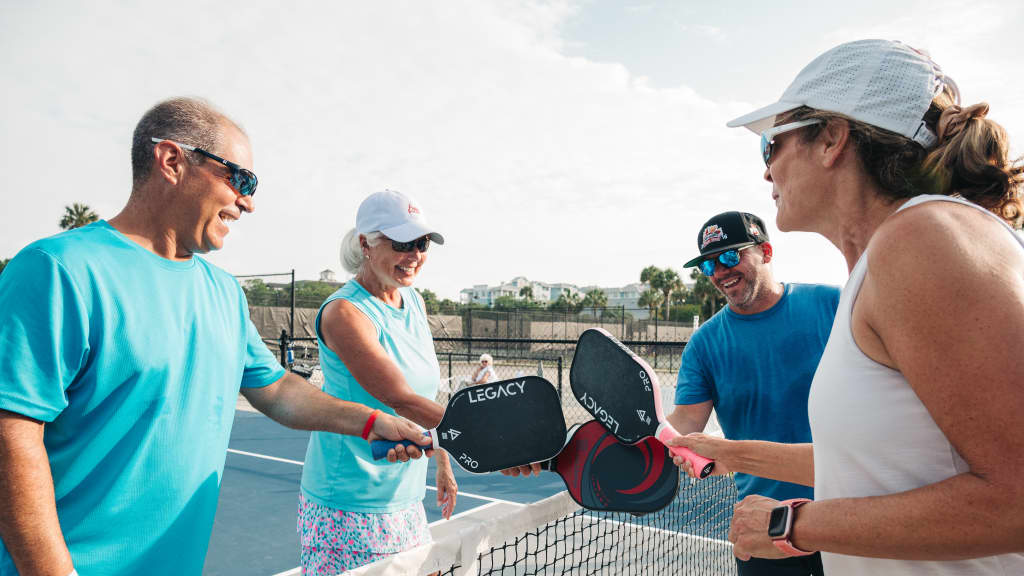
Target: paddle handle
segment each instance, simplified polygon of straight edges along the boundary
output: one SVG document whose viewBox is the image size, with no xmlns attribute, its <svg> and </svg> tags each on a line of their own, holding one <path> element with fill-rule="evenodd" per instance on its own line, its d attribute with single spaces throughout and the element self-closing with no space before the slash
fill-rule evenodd
<svg viewBox="0 0 1024 576">
<path fill-rule="evenodd" d="M 699 455 L 687 448 L 667 445 L 667 441 L 680 435 L 672 426 L 664 421 L 659 427 L 656 435 L 657 439 L 667 446 L 672 454 L 683 458 L 688 461 L 701 479 L 706 478 L 713 470 L 715 465 L 714 461 Z"/>
<path fill-rule="evenodd" d="M 386 458 L 388 451 L 399 445 L 408 446 L 414 443 L 405 440 L 401 441 L 381 440 L 371 441 L 371 453 L 374 460 L 380 460 Z M 422 449 L 433 445 L 432 437 L 429 431 L 425 431 L 423 434 L 430 442 L 424 445 L 417 446 Z"/>
</svg>

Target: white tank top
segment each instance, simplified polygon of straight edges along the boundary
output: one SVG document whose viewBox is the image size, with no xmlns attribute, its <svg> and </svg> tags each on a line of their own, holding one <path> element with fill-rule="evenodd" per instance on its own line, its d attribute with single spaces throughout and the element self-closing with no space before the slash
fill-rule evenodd
<svg viewBox="0 0 1024 576">
<path fill-rule="evenodd" d="M 833 328 L 811 386 L 808 407 L 813 440 L 815 483 L 815 499 L 874 496 L 902 492 L 938 482 L 968 470 L 968 466 L 945 437 L 902 374 L 868 358 L 855 343 L 851 328 L 851 317 L 854 304 L 868 267 L 866 250 L 858 260 L 842 292 Z M 932 562 L 877 559 L 822 552 L 825 574 L 832 576 L 854 575 L 899 576 L 935 575 L 964 576 L 1024 576 L 1024 554 L 1009 554 L 962 561 Z M 905 203 L 900 210 L 929 201 L 951 201 L 975 207 L 1001 223 L 1024 248 L 1024 239 L 1018 236 L 995 215 L 976 205 L 957 198 L 927 195 L 916 197 Z"/>
</svg>

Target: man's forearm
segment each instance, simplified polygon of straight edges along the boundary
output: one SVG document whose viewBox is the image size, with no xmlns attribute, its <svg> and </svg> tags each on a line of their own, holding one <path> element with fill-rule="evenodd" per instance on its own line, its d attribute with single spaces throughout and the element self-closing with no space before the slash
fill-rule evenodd
<svg viewBox="0 0 1024 576">
<path fill-rule="evenodd" d="M 752 440 L 729 441 L 724 457 L 730 470 L 770 479 L 810 486 L 814 486 L 813 445 L 809 443 L 799 444 L 790 444 Z"/>
<path fill-rule="evenodd" d="M 43 423 L 7 412 L 0 411 L 0 475 L 0 499 L 4 509 L 0 516 L 0 535 L 20 574 L 32 574 L 66 576 L 72 571 L 72 562 L 60 528 L 56 508 L 52 477 L 43 440 Z"/>
<path fill-rule="evenodd" d="M 280 424 L 295 429 L 322 431 L 359 436 L 373 410 L 364 405 L 339 399 L 323 392 L 304 379 L 289 372 L 282 380 L 266 388 L 242 389 L 242 393 L 255 408 Z"/>
</svg>

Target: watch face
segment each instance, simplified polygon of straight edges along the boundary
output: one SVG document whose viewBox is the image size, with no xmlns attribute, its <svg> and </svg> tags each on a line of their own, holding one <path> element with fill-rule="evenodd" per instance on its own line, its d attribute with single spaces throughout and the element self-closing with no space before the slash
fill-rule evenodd
<svg viewBox="0 0 1024 576">
<path fill-rule="evenodd" d="M 786 532 L 786 527 L 788 516 L 791 509 L 787 506 L 781 506 L 773 509 L 771 513 L 768 532 L 770 537 L 774 539 L 783 537 Z"/>
</svg>

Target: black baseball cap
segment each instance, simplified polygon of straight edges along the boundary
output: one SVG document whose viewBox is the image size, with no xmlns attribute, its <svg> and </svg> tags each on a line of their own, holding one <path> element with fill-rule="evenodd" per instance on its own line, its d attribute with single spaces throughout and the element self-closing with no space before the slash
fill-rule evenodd
<svg viewBox="0 0 1024 576">
<path fill-rule="evenodd" d="M 693 267 L 709 256 L 729 250 L 767 242 L 769 238 L 763 221 L 755 215 L 749 213 L 734 211 L 720 213 L 708 220 L 700 229 L 697 239 L 697 244 L 701 254 L 684 264 L 684 267 Z"/>
</svg>

